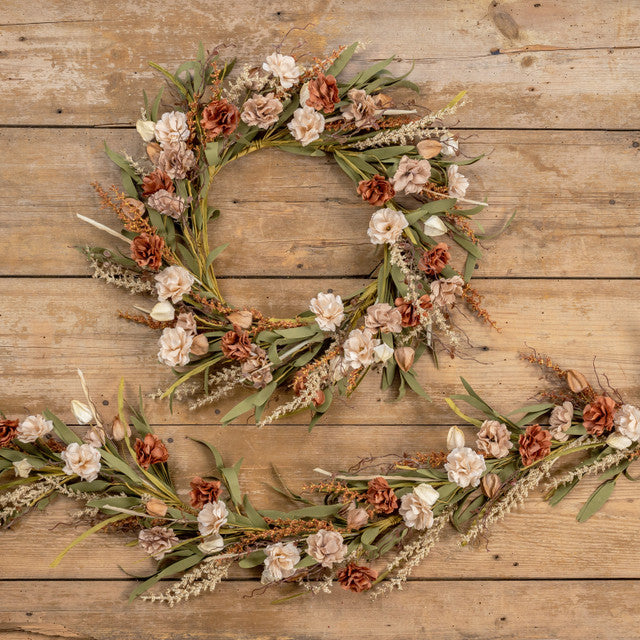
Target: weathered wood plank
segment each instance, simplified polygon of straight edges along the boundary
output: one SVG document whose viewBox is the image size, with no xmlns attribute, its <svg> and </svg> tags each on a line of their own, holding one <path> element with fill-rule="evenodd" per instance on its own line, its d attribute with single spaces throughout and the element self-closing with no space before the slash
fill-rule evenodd
<svg viewBox="0 0 640 640">
<path fill-rule="evenodd" d="M 433 553 L 414 573 L 414 577 L 453 579 L 468 576 L 491 579 L 580 578 L 640 578 L 640 562 L 635 545 L 628 543 L 636 537 L 640 506 L 637 486 L 625 480 L 620 481 L 611 499 L 600 512 L 585 524 L 576 523 L 575 517 L 583 503 L 597 485 L 597 480 L 587 479 L 557 507 L 551 507 L 536 493 L 526 504 L 493 528 L 488 539 L 473 548 L 461 548 L 454 530 L 447 530 Z M 189 481 L 195 475 L 210 475 L 214 469 L 210 456 L 202 447 L 187 439 L 193 437 L 213 442 L 230 465 L 243 457 L 241 484 L 256 506 L 267 508 L 291 508 L 291 504 L 269 488 L 277 483 L 270 464 L 275 465 L 287 484 L 295 491 L 320 478 L 313 470 L 317 466 L 332 470 L 347 469 L 361 457 L 444 449 L 448 427 L 406 426 L 399 434 L 397 426 L 357 427 L 322 427 L 309 434 L 295 425 L 257 432 L 252 427 L 189 427 L 169 425 L 156 428 L 155 432 L 169 444 L 171 470 L 180 493 L 186 501 Z M 49 568 L 49 563 L 84 529 L 68 515 L 83 505 L 60 499 L 48 507 L 45 513 L 33 512 L 2 533 L 3 551 L 6 557 L 20 557 L 20 562 L 3 567 L 2 579 L 126 579 L 122 569 L 133 575 L 145 575 L 153 566 L 139 549 L 124 546 L 134 535 L 97 534 L 71 552 L 56 569 Z M 230 576 L 245 579 L 253 574 L 236 568 Z M 468 443 L 474 443 L 475 430 L 466 429 Z M 99 555 L 91 551 L 100 548 Z"/>
<path fill-rule="evenodd" d="M 477 640 L 541 640 L 545 639 L 582 640 L 586 637 L 595 640 L 633 640 L 637 638 L 637 601 L 640 594 L 640 581 L 615 581 L 600 580 L 591 582 L 561 581 L 485 582 L 414 582 L 404 591 L 374 602 L 365 596 L 346 593 L 338 588 L 330 595 L 297 598 L 281 606 L 270 605 L 274 592 L 251 596 L 256 583 L 225 583 L 214 593 L 168 610 L 157 604 L 137 602 L 125 608 L 124 599 L 129 585 L 118 582 L 0 582 L 0 627 L 6 640 L 34 640 L 41 637 L 54 637 L 61 640 L 185 640 L 193 638 L 223 640 L 312 640 L 351 639 L 381 640 L 396 636 L 408 640 L 431 638 L 458 640 L 469 638 Z"/>
<path fill-rule="evenodd" d="M 464 149 L 468 155 L 488 154 L 480 163 L 462 169 L 471 178 L 471 198 L 488 198 L 491 206 L 476 218 L 488 232 L 497 231 L 515 210 L 518 214 L 508 231 L 499 237 L 485 242 L 485 257 L 477 274 L 483 276 L 548 277 L 553 276 L 640 277 L 637 249 L 640 242 L 640 192 L 638 186 L 638 132 L 541 132 L 463 131 Z M 239 160 L 216 179 L 210 198 L 211 203 L 222 210 L 222 216 L 212 224 L 212 245 L 230 242 L 230 248 L 218 258 L 218 273 L 229 276 L 264 275 L 357 275 L 369 273 L 376 265 L 377 255 L 365 233 L 373 208 L 361 201 L 350 182 L 330 160 L 300 157 L 276 151 L 265 151 Z M 0 267 L 1 275 L 80 275 L 89 272 L 85 260 L 73 247 L 87 243 L 113 245 L 111 238 L 75 218 L 78 211 L 117 229 L 118 221 L 113 211 L 102 211 L 90 183 L 119 184 L 119 173 L 102 152 L 104 139 L 114 149 L 125 149 L 137 158 L 143 148 L 135 131 L 51 130 L 15 129 L 0 132 L 3 149 L 13 162 L 0 167 L 3 194 L 0 200 L 0 228 L 4 257 Z"/>
<path fill-rule="evenodd" d="M 261 2 L 259 16 L 254 5 L 234 0 L 216 8 L 214 17 L 208 2 L 176 0 L 168 16 L 156 7 L 118 0 L 110 3 L 63 1 L 27 5 L 17 0 L 4 2 L 0 35 L 0 81 L 10 89 L 0 94 L 0 124 L 62 124 L 83 125 L 132 122 L 137 116 L 135 105 L 143 89 L 152 90 L 160 83 L 147 67 L 148 59 L 173 68 L 193 55 L 200 41 L 209 46 L 228 45 L 229 55 L 254 64 L 270 53 L 292 26 L 308 30 L 292 32 L 282 48 L 287 51 L 302 43 L 297 53 L 321 53 L 354 39 L 370 43 L 357 57 L 354 70 L 395 53 L 417 64 L 413 76 L 424 90 L 420 103 L 436 109 L 463 88 L 468 89 L 474 100 L 463 117 L 466 126 L 479 126 L 626 129 L 639 126 L 634 87 L 640 61 L 637 39 L 640 16 L 638 3 L 600 3 L 593 0 L 581 3 L 579 20 L 571 0 L 539 3 L 522 0 L 506 3 L 431 2 L 428 11 L 418 11 L 412 0 L 387 3 L 310 1 L 303 6 L 291 0 Z M 380 38 L 380 23 L 391 37 Z M 537 44 L 552 48 L 546 51 L 534 50 Z M 511 53 L 491 55 L 500 49 Z"/>
<path fill-rule="evenodd" d="M 486 400 L 507 409 L 525 404 L 540 386 L 538 369 L 521 362 L 516 354 L 528 344 L 548 353 L 565 366 L 590 371 L 594 355 L 598 369 L 609 374 L 612 385 L 625 391 L 630 399 L 640 397 L 640 359 L 638 355 L 640 332 L 638 297 L 631 294 L 629 281 L 597 280 L 498 280 L 479 283 L 492 314 L 504 330 L 500 335 L 471 318 L 458 318 L 475 348 L 464 347 L 458 359 L 441 358 L 441 369 L 436 371 L 426 357 L 419 364 L 419 378 L 434 399 L 434 404 L 412 395 L 399 404 L 391 402 L 393 395 L 380 392 L 378 377 L 372 373 L 350 399 L 338 399 L 325 421 L 330 424 L 451 424 L 452 416 L 440 399 L 460 388 L 458 377 L 463 374 Z M 134 396 L 139 382 L 145 393 L 170 384 L 172 373 L 154 360 L 158 333 L 116 318 L 117 309 L 130 309 L 132 304 L 148 304 L 148 300 L 132 297 L 103 283 L 84 279 L 14 279 L 0 280 L 2 324 L 0 328 L 0 381 L 5 399 L 3 409 L 9 413 L 43 409 L 45 405 L 70 420 L 69 401 L 80 393 L 74 367 L 82 367 L 99 401 L 107 400 L 113 405 L 118 376 L 124 375 Z M 361 281 L 331 280 L 241 279 L 235 282 L 231 302 L 256 305 L 272 315 L 283 316 L 305 307 L 309 298 L 321 290 L 332 289 L 339 294 L 354 290 Z M 156 423 L 216 423 L 219 415 L 211 408 L 191 413 L 177 402 L 172 417 L 165 402 L 159 401 L 149 403 L 149 418 Z M 231 406 L 228 401 L 220 405 L 217 412 Z"/>
</svg>

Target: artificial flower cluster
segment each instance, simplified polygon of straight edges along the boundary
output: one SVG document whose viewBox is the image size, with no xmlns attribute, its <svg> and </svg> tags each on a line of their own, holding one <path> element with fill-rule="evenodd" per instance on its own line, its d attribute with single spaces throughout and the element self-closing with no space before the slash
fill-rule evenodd
<svg viewBox="0 0 640 640">
<path fill-rule="evenodd" d="M 156 294 L 157 302 L 142 315 L 122 314 L 127 318 L 160 331 L 158 358 L 180 376 L 164 395 L 190 400 L 192 409 L 215 403 L 241 386 L 255 390 L 222 418 L 226 423 L 251 410 L 262 425 L 304 408 L 310 408 L 312 424 L 328 410 L 335 394 L 350 394 L 372 367 L 383 373 L 382 387 L 397 385 L 401 395 L 408 389 L 425 395 L 412 368 L 424 351 L 435 352 L 435 339 L 453 354 L 460 338 L 449 317 L 462 298 L 484 319 L 488 317 L 468 283 L 480 254 L 478 238 L 468 221 L 486 205 L 465 199 L 468 182 L 459 172 L 459 164 L 475 162 L 460 156 L 457 136 L 443 127 L 443 117 L 454 112 L 462 94 L 440 113 L 420 115 L 415 108 L 397 108 L 387 91 L 397 86 L 417 87 L 386 69 L 393 59 L 379 63 L 344 81 L 340 78 L 358 44 L 333 52 L 326 59 L 307 62 L 277 51 L 267 56 L 261 66 L 248 66 L 232 79 L 231 66 L 214 54 L 183 65 L 177 75 L 158 67 L 180 99 L 168 111 L 160 112 L 161 96 L 146 105 L 136 127 L 146 146 L 145 162 L 107 150 L 109 156 L 122 170 L 124 192 L 98 190 L 104 205 L 116 210 L 124 231 L 106 230 L 129 244 L 129 254 L 93 248 L 84 249 L 98 276 L 137 292 Z M 330 156 L 354 184 L 355 195 L 376 208 L 366 232 L 381 255 L 375 281 L 346 300 L 331 292 L 320 292 L 305 311 L 290 319 L 269 319 L 253 307 L 239 309 L 226 305 L 214 274 L 214 261 L 227 245 L 209 248 L 208 223 L 220 213 L 208 204 L 210 183 L 221 169 L 236 159 L 265 147 L 315 156 Z M 279 386 L 292 388 L 294 397 L 265 415 L 266 405 Z M 449 243 L 456 243 L 468 254 L 462 270 L 453 268 Z"/>
<path fill-rule="evenodd" d="M 463 430 L 451 426 L 446 439 L 447 452 L 431 451 L 402 455 L 392 463 L 367 459 L 367 468 L 378 467 L 372 475 L 333 473 L 317 468 L 322 481 L 305 486 L 299 494 L 284 486 L 284 493 L 295 503 L 289 512 L 255 508 L 240 489 L 238 465 L 227 466 L 213 445 L 200 441 L 212 453 L 215 464 L 209 477 L 193 476 L 186 501 L 174 487 L 169 470 L 169 450 L 151 430 L 141 407 L 126 417 L 121 383 L 118 405 L 121 409 L 109 428 L 98 413 L 85 386 L 86 402 L 73 401 L 72 410 L 85 433 L 77 433 L 48 411 L 19 420 L 0 419 L 0 472 L 11 476 L 0 496 L 0 525 L 8 525 L 54 493 L 87 502 L 81 514 L 96 532 L 105 527 L 136 537 L 139 548 L 159 564 L 131 595 L 172 605 L 216 587 L 234 562 L 246 570 L 258 569 L 264 588 L 284 583 L 312 592 L 329 591 L 334 582 L 351 592 L 383 592 L 402 585 L 412 569 L 428 554 L 448 522 L 460 532 L 462 545 L 473 541 L 525 499 L 529 492 L 545 481 L 550 502 L 555 505 L 584 477 L 601 475 L 601 483 L 579 512 L 578 521 L 585 521 L 601 508 L 633 462 L 640 457 L 640 408 L 602 392 L 596 392 L 581 374 L 549 364 L 559 381 L 558 388 L 544 394 L 553 400 L 530 405 L 508 415 L 522 415 L 518 421 L 495 411 L 463 380 L 467 395 L 453 396 L 483 413 L 483 420 L 464 415 L 451 398 L 446 400 L 455 412 L 476 428 L 473 447 L 467 445 Z M 146 593 L 159 579 L 184 572 L 184 576 L 160 593 Z M 553 465 L 571 455 L 557 474 Z M 549 361 L 536 356 L 529 359 L 547 366 Z M 392 552 L 385 566 L 379 559 Z"/>
</svg>

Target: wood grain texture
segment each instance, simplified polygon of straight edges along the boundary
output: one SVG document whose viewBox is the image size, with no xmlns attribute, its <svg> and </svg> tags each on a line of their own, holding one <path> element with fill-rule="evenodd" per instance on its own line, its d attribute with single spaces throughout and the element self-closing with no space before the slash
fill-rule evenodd
<svg viewBox="0 0 640 640">
<path fill-rule="evenodd" d="M 542 385 L 538 369 L 522 362 L 517 355 L 529 345 L 552 355 L 561 364 L 589 372 L 597 354 L 597 369 L 607 373 L 613 386 L 623 389 L 630 399 L 640 397 L 640 301 L 629 294 L 630 283 L 624 280 L 493 280 L 480 283 L 495 320 L 504 328 L 499 334 L 474 318 L 458 316 L 456 320 L 468 335 L 472 346 L 463 346 L 456 360 L 443 356 L 438 370 L 426 356 L 416 365 L 419 379 L 435 402 L 410 394 L 399 404 L 393 403 L 393 392 L 380 392 L 378 376 L 371 372 L 352 397 L 338 399 L 320 424 L 445 424 L 457 421 L 441 399 L 461 389 L 458 378 L 463 374 L 485 400 L 507 410 L 526 404 Z M 156 362 L 158 332 L 118 319 L 115 310 L 149 302 L 95 280 L 59 278 L 53 279 L 14 279 L 0 279 L 0 297 L 3 322 L 0 328 L 0 380 L 6 400 L 3 407 L 8 414 L 42 410 L 46 405 L 67 420 L 72 419 L 68 402 L 81 392 L 75 373 L 76 366 L 84 371 L 99 401 L 109 401 L 112 407 L 119 377 L 126 378 L 131 397 L 136 397 L 138 383 L 146 394 L 168 386 L 174 379 L 168 368 Z M 270 315 L 276 310 L 287 314 L 304 305 L 318 290 L 354 291 L 361 282 L 348 279 L 334 280 L 241 279 L 234 281 L 233 302 L 258 304 Z M 154 423 L 215 423 L 241 396 L 216 406 L 191 413 L 177 402 L 172 416 L 165 401 L 149 401 L 149 416 Z"/>
<path fill-rule="evenodd" d="M 483 277 L 640 277 L 640 262 L 636 257 L 640 242 L 640 191 L 638 180 L 638 132 L 461 131 L 465 155 L 487 154 L 479 163 L 462 169 L 471 181 L 470 198 L 488 198 L 491 206 L 475 218 L 489 234 L 497 233 L 515 210 L 517 216 L 505 234 L 483 242 L 485 254 L 476 275 Z M 376 267 L 379 256 L 365 234 L 373 208 L 359 198 L 352 183 L 330 159 L 306 158 L 270 149 L 238 160 L 215 179 L 209 201 L 223 213 L 211 226 L 212 247 L 229 241 L 230 247 L 217 259 L 217 272 L 223 276 L 292 276 L 363 275 Z M 120 184 L 119 172 L 103 153 L 103 142 L 138 159 L 144 148 L 136 131 L 20 129 L 0 131 L 3 147 L 16 164 L 0 167 L 3 195 L 0 201 L 0 244 L 5 247 L 5 258 L 0 265 L 0 275 L 79 275 L 89 273 L 85 259 L 73 247 L 86 244 L 117 246 L 118 242 L 74 217 L 77 212 L 117 229 L 119 222 L 112 210 L 102 211 L 90 183 Z M 24 251 L 26 227 L 32 251 Z M 53 228 L 58 241 L 49 242 Z"/>
<path fill-rule="evenodd" d="M 254 63 L 263 59 L 293 26 L 307 31 L 294 31 L 284 40 L 283 51 L 295 49 L 300 53 L 325 51 L 355 39 L 369 44 L 358 56 L 353 68 L 397 54 L 403 58 L 402 69 L 415 60 L 414 78 L 424 89 L 418 103 L 436 109 L 462 89 L 468 89 L 474 100 L 464 118 L 465 127 L 529 127 L 630 129 L 640 127 L 634 84 L 640 63 L 637 34 L 640 23 L 637 0 L 621 3 L 581 2 L 579 18 L 572 0 L 536 3 L 530 0 L 510 2 L 434 2 L 418 12 L 413 0 L 383 1 L 312 0 L 303 4 L 289 0 L 267 0 L 258 6 L 238 0 L 217 4 L 214 10 L 206 0 L 176 0 L 167 13 L 154 3 L 117 0 L 108 3 L 69 1 L 25 3 L 12 0 L 4 3 L 0 31 L 0 81 L 12 90 L 0 94 L 0 124 L 90 125 L 132 123 L 141 91 L 157 86 L 157 78 L 146 65 L 149 59 L 173 69 L 194 54 L 200 41 L 209 46 L 228 45 L 229 55 Z M 552 50 L 522 50 L 540 44 Z M 501 50 L 513 52 L 493 55 Z"/>
<path fill-rule="evenodd" d="M 198 44 L 222 45 L 242 62 L 259 62 L 294 27 L 283 43 L 283 51 L 322 52 L 356 39 L 368 43 L 351 64 L 352 71 L 397 53 L 396 71 L 416 62 L 412 76 L 422 88 L 417 107 L 436 110 L 463 88 L 471 97 L 456 121 L 466 154 L 487 153 L 481 162 L 462 171 L 471 179 L 471 197 L 487 198 L 492 206 L 477 219 L 492 232 L 517 208 L 518 215 L 507 233 L 488 241 L 476 284 L 503 333 L 495 333 L 472 318 L 457 317 L 470 340 L 456 360 L 443 359 L 438 371 L 424 358 L 417 374 L 435 402 L 409 396 L 399 405 L 380 391 L 376 375 L 370 375 L 352 399 L 341 399 L 310 435 L 297 417 L 258 431 L 251 423 L 222 428 L 218 422 L 230 401 L 193 414 L 178 403 L 172 415 L 164 402 L 147 402 L 156 431 L 169 443 L 178 486 L 211 468 L 206 454 L 186 437 L 197 436 L 214 441 L 229 462 L 244 456 L 242 486 L 260 506 L 281 504 L 267 485 L 273 483 L 272 462 L 295 489 L 314 479 L 313 467 L 346 468 L 362 456 L 442 448 L 448 426 L 456 422 L 442 398 L 461 389 L 457 378 L 464 375 L 489 402 L 505 411 L 530 401 L 543 384 L 539 372 L 516 356 L 528 344 L 589 375 L 594 365 L 631 403 L 640 400 L 640 193 L 638 177 L 640 118 L 637 106 L 637 77 L 640 70 L 640 0 L 610 2 L 559 0 L 435 1 L 421 5 L 411 0 L 264 0 L 260 3 L 177 0 L 168 6 L 157 1 L 5 0 L 0 9 L 0 329 L 0 409 L 17 416 L 49 407 L 71 421 L 69 402 L 82 394 L 74 369 L 82 368 L 105 419 L 114 415 L 118 377 L 126 377 L 129 396 L 168 385 L 173 376 L 155 361 L 157 333 L 119 319 L 116 312 L 147 301 L 88 278 L 88 268 L 74 245 L 106 243 L 106 237 L 76 220 L 79 212 L 116 227 L 112 213 L 101 211 L 89 182 L 116 183 L 119 177 L 103 154 L 102 141 L 139 157 L 141 146 L 133 128 L 143 88 L 153 94 L 162 83 L 147 65 L 149 59 L 172 68 L 195 53 Z M 236 569 L 214 594 L 170 610 L 145 603 L 124 604 L 134 582 L 118 568 L 142 575 L 151 567 L 136 548 L 123 548 L 121 536 L 102 534 L 76 548 L 55 571 L 48 564 L 81 530 L 69 518 L 75 504 L 64 499 L 0 532 L 0 636 L 4 640 L 288 639 L 447 640 L 637 639 L 640 562 L 637 557 L 638 487 L 625 479 L 603 510 L 583 525 L 574 516 L 595 483 L 589 480 L 553 509 L 536 494 L 477 547 L 460 549 L 451 531 L 402 592 L 374 602 L 342 592 L 271 606 L 275 590 L 255 596 L 256 576 Z M 264 151 L 240 161 L 217 179 L 211 199 L 223 212 L 212 231 L 212 244 L 232 243 L 217 265 L 228 298 L 282 314 L 300 311 L 320 289 L 346 294 L 360 284 L 376 262 L 364 232 L 372 209 L 359 201 L 350 182 L 328 161 Z"/>
<path fill-rule="evenodd" d="M 284 606 L 271 606 L 272 592 L 251 597 L 256 583 L 228 582 L 222 585 L 219 593 L 164 611 L 150 603 L 137 602 L 123 610 L 123 602 L 129 585 L 121 582 L 0 582 L 0 629 L 5 640 L 36 640 L 53 637 L 57 640 L 259 640 L 274 638 L 281 640 L 386 640 L 390 638 L 460 640 L 475 638 L 534 640 L 557 638 L 564 640 L 633 640 L 637 639 L 637 601 L 640 596 L 640 580 L 615 582 L 599 580 L 594 581 L 495 582 L 479 581 L 444 582 L 429 581 L 412 584 L 410 591 L 395 593 L 381 602 L 338 590 L 327 596 L 298 598 Z"/>
</svg>

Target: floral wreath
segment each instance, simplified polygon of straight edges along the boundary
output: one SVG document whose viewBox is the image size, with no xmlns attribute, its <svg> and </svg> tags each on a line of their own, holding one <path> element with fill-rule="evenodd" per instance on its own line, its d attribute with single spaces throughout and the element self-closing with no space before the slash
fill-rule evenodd
<svg viewBox="0 0 640 640">
<path fill-rule="evenodd" d="M 83 248 L 97 276 L 134 292 L 157 295 L 157 304 L 141 314 L 121 313 L 125 318 L 162 330 L 158 358 L 176 371 L 179 379 L 160 395 L 191 400 L 192 409 L 213 403 L 242 386 L 255 390 L 221 418 L 225 424 L 251 410 L 261 425 L 306 408 L 312 409 L 311 426 L 328 410 L 335 394 L 350 394 L 371 369 L 382 370 L 382 388 L 397 384 L 401 397 L 407 388 L 426 397 L 412 366 L 427 349 L 434 354 L 438 344 L 453 352 L 460 337 L 450 322 L 451 310 L 462 297 L 483 320 L 493 324 L 468 282 L 480 256 L 479 241 L 483 236 L 475 233 L 468 220 L 487 205 L 464 198 L 468 183 L 458 167 L 479 160 L 460 157 L 457 137 L 442 125 L 443 117 L 454 114 L 464 95 L 464 91 L 440 112 L 419 116 L 415 109 L 395 109 L 387 90 L 398 87 L 418 88 L 405 77 L 395 77 L 387 68 L 393 57 L 375 64 L 349 79 L 337 80 L 358 47 L 357 43 L 305 64 L 279 52 L 269 55 L 261 68 L 246 66 L 232 82 L 228 80 L 234 62 L 222 62 L 217 51 L 181 65 L 174 74 L 152 63 L 166 78 L 177 102 L 173 110 L 159 114 L 162 90 L 151 104 L 145 95 L 144 115 L 135 126 L 146 144 L 147 159 L 140 162 L 105 148 L 108 155 L 121 169 L 123 189 L 96 187 L 104 206 L 116 211 L 124 227 L 122 234 L 83 216 L 78 216 L 128 243 L 130 253 L 96 247 Z M 209 247 L 208 225 L 220 212 L 208 204 L 208 191 L 216 175 L 233 160 L 263 148 L 275 148 L 295 154 L 330 157 L 356 185 L 360 198 L 376 208 L 367 231 L 370 241 L 382 250 L 375 282 L 345 297 L 322 291 L 310 301 L 309 309 L 290 319 L 268 318 L 254 308 L 232 308 L 226 304 L 216 281 L 214 262 L 227 245 Z M 462 271 L 452 268 L 449 244 L 435 239 L 446 235 L 467 254 Z M 267 404 L 277 388 L 292 388 L 295 397 L 265 415 Z"/>
<path fill-rule="evenodd" d="M 527 497 L 530 491 L 545 482 L 549 502 L 555 506 L 586 476 L 600 476 L 601 482 L 578 513 L 577 520 L 583 523 L 605 504 L 622 475 L 630 479 L 629 465 L 640 457 L 640 408 L 626 403 L 617 393 L 597 392 L 579 372 L 562 369 L 548 359 L 534 355 L 527 358 L 547 368 L 556 384 L 543 394 L 545 400 L 506 415 L 496 412 L 463 380 L 467 394 L 446 399 L 455 413 L 478 430 L 470 447 L 462 430 L 453 426 L 447 436 L 447 450 L 404 454 L 389 465 L 389 458 L 362 461 L 345 474 L 315 469 L 324 478 L 296 493 L 284 485 L 278 491 L 296 504 L 292 511 L 257 510 L 239 487 L 239 463 L 228 467 L 214 446 L 199 440 L 213 455 L 216 470 L 207 478 L 193 477 L 187 499 L 181 498 L 172 481 L 167 462 L 170 454 L 162 440 L 153 434 L 140 407 L 126 416 L 122 381 L 118 400 L 119 414 L 110 425 L 109 435 L 81 376 L 86 402 L 73 401 L 72 410 L 80 424 L 91 425 L 81 437 L 49 411 L 20 420 L 0 419 L 0 475 L 15 474 L 0 486 L 0 526 L 9 526 L 37 505 L 42 509 L 54 495 L 68 496 L 87 504 L 75 517 L 91 526 L 56 558 L 54 567 L 71 548 L 99 530 L 135 534 L 140 549 L 159 562 L 156 570 L 135 588 L 131 596 L 172 605 L 215 588 L 235 562 L 243 569 L 261 568 L 264 587 L 288 583 L 301 589 L 297 595 L 330 591 L 335 580 L 346 590 L 379 594 L 402 586 L 413 568 L 428 555 L 448 522 L 459 531 L 463 546 L 474 541 Z M 159 581 L 179 574 L 183 577 L 161 592 L 145 593 Z M 455 403 L 462 400 L 483 415 L 483 420 L 465 415 Z M 381 571 L 369 565 L 373 560 L 394 552 Z M 571 456 L 554 475 L 556 463 L 566 456 Z M 548 427 L 539 423 L 548 416 Z"/>
</svg>

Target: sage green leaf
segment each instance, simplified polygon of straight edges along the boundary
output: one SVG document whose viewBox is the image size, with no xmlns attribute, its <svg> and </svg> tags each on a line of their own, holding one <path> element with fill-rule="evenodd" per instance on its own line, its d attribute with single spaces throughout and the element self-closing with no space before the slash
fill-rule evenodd
<svg viewBox="0 0 640 640">
<path fill-rule="evenodd" d="M 169 577 L 181 572 L 185 571 L 199 563 L 205 557 L 201 554 L 195 554 L 170 565 L 150 578 L 145 581 L 134 589 L 131 593 L 129 599 L 130 604 L 136 598 L 161 580 Z"/>
<path fill-rule="evenodd" d="M 53 422 L 54 431 L 62 440 L 66 445 L 74 442 L 82 444 L 82 439 L 78 436 L 63 422 L 48 409 L 43 412 L 45 418 Z"/>
<path fill-rule="evenodd" d="M 281 144 L 283 145 L 278 145 L 278 149 L 293 154 L 314 157 L 321 157 L 326 155 L 326 153 L 320 149 L 316 147 L 312 146 L 303 146 L 296 144 Z"/>
<path fill-rule="evenodd" d="M 332 75 L 336 77 L 341 73 L 352 57 L 358 46 L 359 42 L 355 42 L 350 45 L 341 53 L 327 70 L 325 75 Z"/>
<path fill-rule="evenodd" d="M 252 568 L 263 564 L 266 558 L 266 553 L 262 550 L 256 550 L 240 560 L 238 563 L 239 567 L 246 569 Z"/>
<path fill-rule="evenodd" d="M 247 516 L 251 522 L 253 526 L 262 529 L 267 529 L 267 523 L 260 515 L 250 502 L 249 497 L 245 494 L 243 504 L 244 510 Z"/>
<path fill-rule="evenodd" d="M 247 398 L 233 407 L 222 419 L 222 423 L 225 425 L 229 424 L 234 419 L 258 406 L 262 405 L 268 400 L 275 390 L 277 386 L 277 382 L 275 379 L 263 389 Z"/>
<path fill-rule="evenodd" d="M 225 243 L 210 251 L 209 255 L 207 257 L 205 264 L 205 268 L 208 268 L 213 262 L 229 245 L 229 243 Z"/>
<path fill-rule="evenodd" d="M 582 523 L 586 521 L 594 515 L 599 510 L 603 507 L 612 494 L 616 483 L 616 479 L 610 479 L 601 484 L 592 494 L 580 510 L 577 516 L 577 521 Z"/>
</svg>

